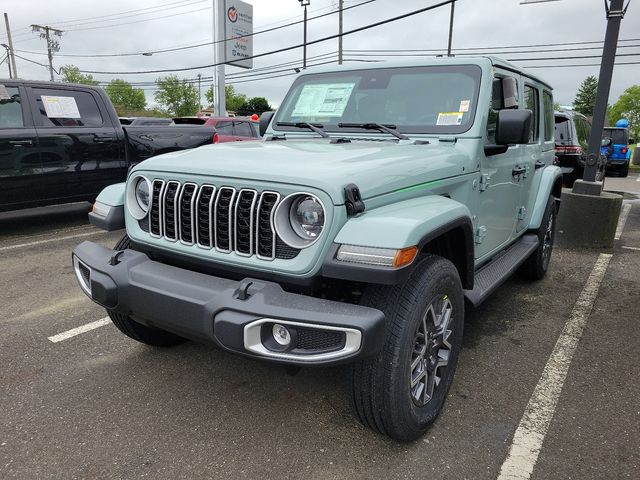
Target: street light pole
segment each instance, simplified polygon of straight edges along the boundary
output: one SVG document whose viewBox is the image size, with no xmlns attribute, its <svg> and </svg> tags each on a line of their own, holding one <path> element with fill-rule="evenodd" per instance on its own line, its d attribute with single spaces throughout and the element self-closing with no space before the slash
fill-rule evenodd
<svg viewBox="0 0 640 480">
<path fill-rule="evenodd" d="M 449 32 L 448 45 L 447 56 L 451 56 L 452 47 L 453 27 L 454 23 L 455 1 L 452 1 L 451 4 L 450 21 Z"/>
<path fill-rule="evenodd" d="M 603 184 L 596 182 L 596 177 L 600 155 L 601 143 L 601 138 L 604 126 L 607 106 L 615 61 L 620 25 L 621 21 L 625 14 L 624 0 L 610 0 L 608 6 L 605 1 L 605 6 L 607 17 L 607 26 L 598 81 L 598 85 L 590 135 L 587 160 L 584 171 L 583 181 L 575 181 L 573 193 L 585 193 L 600 195 Z"/>
<path fill-rule="evenodd" d="M 304 8 L 304 27 L 303 50 L 303 69 L 306 69 L 307 63 L 307 8 L 310 4 L 310 0 L 298 0 Z"/>
<path fill-rule="evenodd" d="M 343 17 L 344 0 L 339 0 L 339 26 L 338 49 L 338 63 L 340 66 L 343 62 Z"/>
</svg>

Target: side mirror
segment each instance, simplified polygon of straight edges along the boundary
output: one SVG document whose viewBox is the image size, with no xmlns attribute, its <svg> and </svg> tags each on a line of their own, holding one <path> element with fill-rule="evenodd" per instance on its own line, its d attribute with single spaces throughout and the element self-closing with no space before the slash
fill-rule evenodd
<svg viewBox="0 0 640 480">
<path fill-rule="evenodd" d="M 259 121 L 259 127 L 260 137 L 264 136 L 266 132 L 272 118 L 275 113 L 274 111 L 266 111 L 261 114 Z"/>
<path fill-rule="evenodd" d="M 533 114 L 531 110 L 523 109 L 518 109 L 514 110 L 499 110 L 496 128 L 495 139 L 497 145 L 526 144 L 529 142 Z"/>
<path fill-rule="evenodd" d="M 607 147 L 611 145 L 612 141 L 610 137 L 603 137 L 601 140 L 601 147 Z"/>
</svg>

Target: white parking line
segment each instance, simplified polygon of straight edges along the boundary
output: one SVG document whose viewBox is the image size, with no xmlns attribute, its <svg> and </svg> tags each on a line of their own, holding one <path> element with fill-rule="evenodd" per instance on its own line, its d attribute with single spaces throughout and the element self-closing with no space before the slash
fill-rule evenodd
<svg viewBox="0 0 640 480">
<path fill-rule="evenodd" d="M 99 230 L 89 232 L 66 236 L 62 237 L 52 238 L 44 240 L 30 242 L 14 245 L 0 247 L 0 251 L 4 251 L 27 247 L 44 244 L 52 242 L 57 242 L 75 238 L 77 238 L 99 234 L 106 232 Z"/>
<path fill-rule="evenodd" d="M 105 317 L 105 318 L 92 322 L 70 330 L 61 333 L 47 338 L 53 343 L 57 343 L 62 341 L 87 332 L 101 327 L 106 325 L 110 323 L 111 321 L 109 317 Z"/>
<path fill-rule="evenodd" d="M 601 283 L 612 256 L 611 254 L 600 254 L 561 334 L 552 352 L 530 399 L 515 434 L 507 457 L 502 466 L 497 480 L 526 480 L 530 478 L 536 463 L 557 404 L 571 361 L 589 317 Z"/>
<path fill-rule="evenodd" d="M 640 251 L 640 248 L 638 247 L 626 246 L 622 246 L 621 248 L 630 250 L 639 251 Z"/>
<path fill-rule="evenodd" d="M 615 236 L 615 240 L 620 240 L 624 228 L 626 223 L 629 212 L 632 206 L 631 204 L 625 204 L 622 209 L 616 230 Z"/>
</svg>

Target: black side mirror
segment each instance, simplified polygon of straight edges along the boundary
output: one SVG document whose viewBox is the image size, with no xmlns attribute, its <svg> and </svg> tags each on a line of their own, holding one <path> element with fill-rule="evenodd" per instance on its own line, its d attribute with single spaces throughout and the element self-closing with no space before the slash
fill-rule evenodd
<svg viewBox="0 0 640 480">
<path fill-rule="evenodd" d="M 514 110 L 499 110 L 496 128 L 495 139 L 497 145 L 528 144 L 530 136 L 532 119 L 533 115 L 531 110 L 523 109 L 518 109 Z"/>
<path fill-rule="evenodd" d="M 260 136 L 264 136 L 266 132 L 270 122 L 272 118 L 275 113 L 274 111 L 266 111 L 261 114 L 259 121 L 259 128 Z"/>
</svg>

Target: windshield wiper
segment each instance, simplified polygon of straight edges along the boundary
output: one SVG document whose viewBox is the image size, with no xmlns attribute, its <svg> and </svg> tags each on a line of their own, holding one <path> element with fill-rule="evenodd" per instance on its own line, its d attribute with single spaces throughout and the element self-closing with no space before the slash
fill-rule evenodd
<svg viewBox="0 0 640 480">
<path fill-rule="evenodd" d="M 384 125 L 376 123 L 338 123 L 338 127 L 343 128 L 361 128 L 369 130 L 376 130 L 391 134 L 397 138 L 403 140 L 410 140 L 410 138 L 392 129 L 397 129 L 396 125 L 390 124 Z"/>
<path fill-rule="evenodd" d="M 328 134 L 322 130 L 323 126 L 322 124 L 313 124 L 305 122 L 277 122 L 275 126 L 280 126 L 302 128 L 307 128 L 317 133 L 324 138 L 331 138 Z"/>
</svg>

